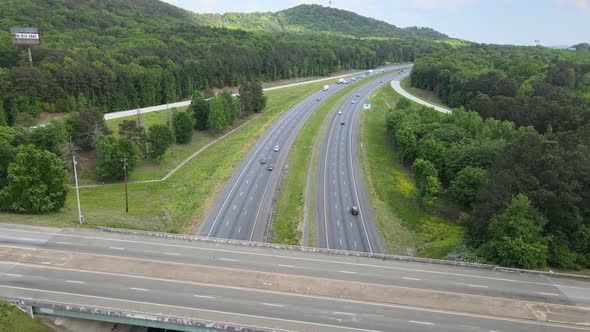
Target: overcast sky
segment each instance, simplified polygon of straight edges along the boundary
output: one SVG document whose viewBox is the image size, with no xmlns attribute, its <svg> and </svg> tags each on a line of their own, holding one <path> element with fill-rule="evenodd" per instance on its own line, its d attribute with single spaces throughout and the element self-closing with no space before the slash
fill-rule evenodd
<svg viewBox="0 0 590 332">
<path fill-rule="evenodd" d="M 532 45 L 539 39 L 543 45 L 567 45 L 590 41 L 590 0 L 404 0 L 332 0 L 332 6 L 338 8 L 355 12 L 361 15 L 382 20 L 400 27 L 415 26 L 423 26 L 432 28 L 453 37 L 477 42 L 490 43 Z M 313 3 L 329 6 L 328 0 L 317 1 L 301 0 L 163 0 L 179 7 L 201 13 L 247 12 L 260 11 L 277 11 L 295 6 L 302 3 Z"/>
</svg>

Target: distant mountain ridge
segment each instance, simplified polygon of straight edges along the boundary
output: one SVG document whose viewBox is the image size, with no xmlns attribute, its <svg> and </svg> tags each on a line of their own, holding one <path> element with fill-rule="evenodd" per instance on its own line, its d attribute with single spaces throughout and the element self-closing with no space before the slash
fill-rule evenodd
<svg viewBox="0 0 590 332">
<path fill-rule="evenodd" d="M 315 33 L 334 34 L 361 38 L 365 37 L 386 38 L 421 37 L 436 39 L 448 38 L 448 36 L 430 28 L 416 27 L 400 28 L 388 23 L 359 15 L 353 12 L 314 4 L 300 5 L 274 13 L 270 12 L 240 13 L 233 12 L 222 14 L 195 14 L 195 19 L 198 24 L 235 29 L 252 30 L 261 30 L 275 32 L 308 33 Z"/>
</svg>

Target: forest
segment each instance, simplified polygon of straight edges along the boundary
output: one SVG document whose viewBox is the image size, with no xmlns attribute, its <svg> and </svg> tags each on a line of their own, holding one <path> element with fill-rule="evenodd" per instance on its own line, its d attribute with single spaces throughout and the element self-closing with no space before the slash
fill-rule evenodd
<svg viewBox="0 0 590 332">
<path fill-rule="evenodd" d="M 406 101 L 401 103 L 389 114 L 388 123 L 394 141 L 400 150 L 405 161 L 411 164 L 424 203 L 431 203 L 441 192 L 447 192 L 465 212 L 462 220 L 470 231 L 469 242 L 477 249 L 476 253 L 491 263 L 529 268 L 541 268 L 547 265 L 569 269 L 579 269 L 590 265 L 590 54 L 587 50 L 557 51 L 539 47 L 520 47 L 485 45 L 472 45 L 457 52 L 447 51 L 437 52 L 418 58 L 410 78 L 413 86 L 432 91 L 456 110 L 450 116 L 423 109 L 409 111 Z"/>
<path fill-rule="evenodd" d="M 73 112 L 93 107 L 104 113 L 173 102 L 191 97 L 195 91 L 216 87 L 237 86 L 246 80 L 266 81 L 307 76 L 323 76 L 338 70 L 372 68 L 386 62 L 413 61 L 417 56 L 450 46 L 444 43 L 433 43 L 431 38 L 413 32 L 403 39 L 363 39 L 331 35 L 234 30 L 198 25 L 197 15 L 158 1 L 97 1 L 23 1 L 9 0 L 0 2 L 0 93 L 0 123 L 30 126 L 33 118 L 42 112 Z M 33 49 L 33 67 L 29 67 L 26 50 L 11 46 L 8 28 L 15 26 L 35 26 L 42 29 L 42 45 Z"/>
</svg>

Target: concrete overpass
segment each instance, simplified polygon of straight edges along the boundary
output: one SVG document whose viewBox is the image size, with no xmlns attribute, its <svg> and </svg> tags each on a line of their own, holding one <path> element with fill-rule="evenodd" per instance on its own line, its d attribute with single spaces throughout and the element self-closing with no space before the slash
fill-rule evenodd
<svg viewBox="0 0 590 332">
<path fill-rule="evenodd" d="M 325 251 L 311 248 L 284 247 L 256 243 L 246 244 L 184 236 L 135 232 L 121 233 L 115 230 L 57 229 L 0 224 L 0 296 L 27 309 L 31 312 L 191 331 L 223 330 L 240 331 L 559 331 L 590 331 L 590 281 L 586 278 L 506 269 L 490 266 L 361 253 Z"/>
</svg>

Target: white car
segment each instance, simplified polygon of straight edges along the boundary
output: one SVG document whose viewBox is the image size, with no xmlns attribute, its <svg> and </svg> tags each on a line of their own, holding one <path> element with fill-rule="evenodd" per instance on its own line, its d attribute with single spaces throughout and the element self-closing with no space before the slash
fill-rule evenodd
<svg viewBox="0 0 590 332">
<path fill-rule="evenodd" d="M 355 101 L 353 100 L 350 102 L 353 104 L 355 104 Z"/>
<path fill-rule="evenodd" d="M 339 110 L 338 115 L 341 115 L 343 113 L 340 111 Z"/>
<path fill-rule="evenodd" d="M 277 145 L 275 146 L 274 146 L 273 150 L 276 152 L 280 151 L 279 150 L 279 146 Z"/>
</svg>

